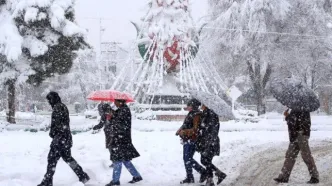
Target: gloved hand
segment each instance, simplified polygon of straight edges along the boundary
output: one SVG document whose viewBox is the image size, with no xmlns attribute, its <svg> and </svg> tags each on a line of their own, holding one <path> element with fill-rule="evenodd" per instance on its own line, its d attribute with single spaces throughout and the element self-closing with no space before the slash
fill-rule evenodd
<svg viewBox="0 0 332 186">
<path fill-rule="evenodd" d="M 180 135 L 181 129 L 180 129 L 176 132 L 176 136 Z"/>
<path fill-rule="evenodd" d="M 289 114 L 289 111 L 288 113 L 289 109 L 288 109 L 284 111 L 284 115 L 286 118 Z"/>
</svg>

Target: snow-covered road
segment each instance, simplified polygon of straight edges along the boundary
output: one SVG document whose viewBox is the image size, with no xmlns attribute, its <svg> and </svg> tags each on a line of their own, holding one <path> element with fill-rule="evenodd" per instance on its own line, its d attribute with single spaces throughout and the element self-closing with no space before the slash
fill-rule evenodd
<svg viewBox="0 0 332 186">
<path fill-rule="evenodd" d="M 241 124 L 235 124 L 233 131 L 231 126 L 227 126 L 227 130 L 220 132 L 221 146 L 221 155 L 214 158 L 214 163 L 222 170 L 229 175 L 221 185 L 246 186 L 274 185 L 271 179 L 276 176 L 280 170 L 287 146 L 288 134 L 285 128 L 280 126 L 277 130 L 272 131 L 266 126 L 259 129 L 250 127 L 251 124 L 242 124 L 242 128 L 247 128 L 247 130 L 239 130 Z M 185 177 L 185 173 L 182 158 L 182 147 L 178 138 L 174 135 L 177 124 L 173 123 L 155 123 L 143 124 L 140 128 L 137 123 L 133 127 L 133 141 L 141 156 L 133 161 L 145 180 L 137 185 L 148 186 L 174 186 L 179 185 L 179 181 Z M 44 173 L 45 173 L 50 140 L 48 133 L 42 132 L 37 133 L 14 131 L 3 131 L 0 135 L 0 186 L 36 186 L 41 180 Z M 104 148 L 104 132 L 93 134 L 87 132 L 78 134 L 73 136 L 74 144 L 72 151 L 73 156 L 82 166 L 86 170 L 95 174 L 94 178 L 103 186 L 111 180 L 112 170 L 107 166 L 110 164 L 108 151 Z M 332 157 L 331 131 L 324 131 L 325 123 L 320 123 L 317 131 L 313 131 L 310 143 L 313 149 L 316 162 L 321 175 L 321 185 L 332 185 L 332 167 L 331 163 Z M 61 159 L 58 164 L 54 180 L 54 186 L 80 186 L 77 177 Z M 301 157 L 299 157 L 288 186 L 294 186 L 303 185 L 310 178 Z M 126 183 L 132 178 L 124 168 L 121 180 L 122 185 L 132 185 Z M 76 124 L 78 120 L 72 119 L 72 125 Z M 195 159 L 199 161 L 200 155 L 196 154 Z M 197 181 L 199 175 L 195 174 Z M 161 124 L 165 130 L 161 130 Z M 325 126 L 329 128 L 330 124 Z"/>
<path fill-rule="evenodd" d="M 276 146 L 271 146 L 264 150 L 257 152 L 253 155 L 251 155 L 248 159 L 241 163 L 240 169 L 240 175 L 235 179 L 228 185 L 235 186 L 241 185 L 260 186 L 266 186 L 277 185 L 273 180 L 273 178 L 277 177 L 285 159 L 285 155 L 287 148 L 288 143 L 282 143 Z M 320 185 L 328 186 L 332 185 L 332 181 L 331 177 L 332 173 L 332 169 L 331 165 L 332 159 L 332 141 L 322 141 L 318 140 L 311 143 L 312 149 L 312 155 L 314 156 L 320 175 Z M 289 184 L 285 184 L 283 185 L 300 186 L 305 185 L 305 182 L 309 180 L 310 176 L 307 168 L 302 159 L 300 153 L 290 179 Z"/>
</svg>

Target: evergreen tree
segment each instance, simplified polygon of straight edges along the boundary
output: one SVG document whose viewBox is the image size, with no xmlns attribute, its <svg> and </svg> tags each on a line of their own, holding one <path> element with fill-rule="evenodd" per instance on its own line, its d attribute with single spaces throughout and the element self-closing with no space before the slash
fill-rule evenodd
<svg viewBox="0 0 332 186">
<path fill-rule="evenodd" d="M 15 84 L 19 81 L 26 81 L 34 85 L 38 85 L 47 78 L 59 74 L 68 73 L 76 56 L 75 51 L 88 46 L 84 37 L 84 31 L 76 25 L 74 15 L 74 8 L 73 10 L 74 1 L 70 0 L 61 0 L 35 1 L 23 0 L 19 1 L 11 0 L 1 1 L 2 5 L 0 11 L 2 17 L 0 20 L 0 29 L 6 31 L 0 38 L 0 46 L 1 64 L 1 74 L 0 79 L 2 83 L 8 86 L 8 110 L 9 108 L 8 122 L 15 123 Z"/>
</svg>

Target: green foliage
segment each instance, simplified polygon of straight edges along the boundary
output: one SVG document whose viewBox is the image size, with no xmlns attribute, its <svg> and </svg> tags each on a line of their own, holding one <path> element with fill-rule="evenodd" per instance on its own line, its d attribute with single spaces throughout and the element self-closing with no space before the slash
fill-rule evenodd
<svg viewBox="0 0 332 186">
<path fill-rule="evenodd" d="M 50 21 L 49 12 L 49 7 L 40 7 L 32 6 L 32 8 L 38 9 L 38 15 L 42 14 L 46 16 L 44 18 L 25 21 L 25 16 L 26 10 L 21 11 L 15 18 L 15 22 L 18 28 L 20 33 L 23 37 L 28 36 L 32 36 L 41 41 L 47 44 L 48 49 L 45 54 L 37 56 L 31 54 L 31 51 L 27 48 L 23 47 L 23 53 L 29 61 L 31 67 L 35 72 L 35 74 L 29 76 L 28 83 L 37 86 L 41 84 L 44 80 L 57 74 L 64 74 L 69 72 L 77 55 L 76 56 L 75 52 L 80 49 L 89 48 L 91 47 L 85 42 L 84 37 L 78 34 L 71 36 L 66 36 L 58 29 L 53 28 Z M 65 18 L 69 21 L 74 22 L 74 12 L 72 7 L 69 7 L 65 12 Z"/>
</svg>

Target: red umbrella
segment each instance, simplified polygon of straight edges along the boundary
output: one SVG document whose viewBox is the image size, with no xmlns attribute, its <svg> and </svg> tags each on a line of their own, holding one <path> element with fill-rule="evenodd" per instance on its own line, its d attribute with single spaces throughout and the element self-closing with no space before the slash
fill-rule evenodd
<svg viewBox="0 0 332 186">
<path fill-rule="evenodd" d="M 129 94 L 114 90 L 98 90 L 93 92 L 88 95 L 87 99 L 97 101 L 109 101 L 113 102 L 117 99 L 126 100 L 127 104 L 129 102 L 134 102 L 134 98 Z"/>
</svg>

